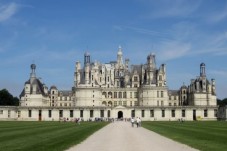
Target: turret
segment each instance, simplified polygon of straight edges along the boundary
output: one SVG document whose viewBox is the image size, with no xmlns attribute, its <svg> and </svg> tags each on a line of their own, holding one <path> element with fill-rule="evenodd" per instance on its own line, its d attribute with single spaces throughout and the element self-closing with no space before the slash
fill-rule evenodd
<svg viewBox="0 0 227 151">
<path fill-rule="evenodd" d="M 206 64 L 202 63 L 200 65 L 200 75 L 201 77 L 205 77 L 206 76 L 205 69 L 205 65 Z"/>
<path fill-rule="evenodd" d="M 31 64 L 31 69 L 30 78 L 30 82 L 31 84 L 34 80 L 35 78 L 36 80 L 36 72 L 35 74 L 36 65 L 35 64 Z"/>
</svg>

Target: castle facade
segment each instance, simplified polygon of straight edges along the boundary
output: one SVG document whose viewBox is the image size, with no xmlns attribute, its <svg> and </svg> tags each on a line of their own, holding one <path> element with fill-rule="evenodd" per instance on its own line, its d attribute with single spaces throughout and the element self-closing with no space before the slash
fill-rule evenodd
<svg viewBox="0 0 227 151">
<path fill-rule="evenodd" d="M 204 63 L 200 63 L 200 75 L 191 81 L 189 86 L 183 85 L 177 90 L 170 90 L 167 85 L 166 65 L 162 64 L 157 68 L 155 54 L 148 55 L 144 64 L 138 65 L 130 65 L 130 60 L 123 58 L 122 48 L 119 47 L 116 61 L 111 61 L 108 63 L 92 62 L 90 54 L 86 52 L 84 56 L 83 64 L 79 61 L 75 63 L 74 80 L 73 86 L 71 90 L 60 90 L 55 86 L 51 86 L 49 90 L 36 76 L 36 64 L 31 64 L 31 72 L 29 80 L 25 82 L 24 87 L 20 96 L 20 106 L 16 107 L 0 106 L 0 119 L 33 120 L 55 121 L 64 118 L 70 120 L 77 118 L 82 118 L 85 120 L 93 120 L 96 118 L 102 118 L 106 119 L 113 118 L 124 118 L 139 117 L 143 120 L 177 120 L 181 119 L 188 120 L 217 120 L 217 109 L 215 83 L 214 79 L 208 80 L 206 74 L 206 68 Z"/>
</svg>

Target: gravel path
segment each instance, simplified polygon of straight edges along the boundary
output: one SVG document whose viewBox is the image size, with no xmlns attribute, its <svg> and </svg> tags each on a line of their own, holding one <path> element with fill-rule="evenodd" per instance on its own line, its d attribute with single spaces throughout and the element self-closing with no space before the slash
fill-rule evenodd
<svg viewBox="0 0 227 151">
<path fill-rule="evenodd" d="M 111 123 L 105 127 L 95 133 L 88 138 L 83 142 L 67 150 L 68 151 L 152 151 L 150 150 L 157 151 L 195 151 L 195 149 L 171 140 L 151 131 L 148 130 L 141 127 L 137 128 L 135 127 L 131 127 L 131 125 L 129 122 L 117 121 L 118 122 Z"/>
</svg>

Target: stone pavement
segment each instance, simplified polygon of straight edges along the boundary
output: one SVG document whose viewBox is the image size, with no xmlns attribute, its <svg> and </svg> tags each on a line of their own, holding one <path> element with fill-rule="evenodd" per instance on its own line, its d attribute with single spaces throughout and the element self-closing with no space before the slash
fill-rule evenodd
<svg viewBox="0 0 227 151">
<path fill-rule="evenodd" d="M 196 150 L 192 148 L 169 139 L 158 134 L 148 130 L 141 127 L 137 128 L 134 124 L 135 127 L 131 127 L 131 122 L 117 121 L 115 122 L 110 124 L 96 132 L 88 138 L 83 142 L 67 150 L 68 151 L 194 151 Z"/>
</svg>

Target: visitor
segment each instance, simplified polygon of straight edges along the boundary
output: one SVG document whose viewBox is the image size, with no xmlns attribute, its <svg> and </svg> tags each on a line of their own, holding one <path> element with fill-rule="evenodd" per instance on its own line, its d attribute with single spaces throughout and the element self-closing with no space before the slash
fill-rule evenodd
<svg viewBox="0 0 227 151">
<path fill-rule="evenodd" d="M 131 121 L 132 127 L 134 127 L 134 122 L 135 122 L 133 117 L 132 116 Z"/>
<path fill-rule="evenodd" d="M 139 120 L 138 116 L 136 120 L 137 128 L 139 127 Z"/>
</svg>

